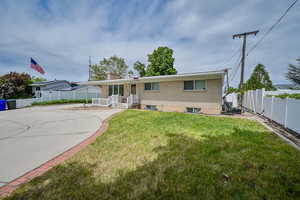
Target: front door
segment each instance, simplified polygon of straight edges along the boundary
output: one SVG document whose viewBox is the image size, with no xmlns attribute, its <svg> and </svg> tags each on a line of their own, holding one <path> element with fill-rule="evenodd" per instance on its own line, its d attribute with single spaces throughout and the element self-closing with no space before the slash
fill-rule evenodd
<svg viewBox="0 0 300 200">
<path fill-rule="evenodd" d="M 131 84 L 131 94 L 136 95 L 136 84 Z"/>
</svg>

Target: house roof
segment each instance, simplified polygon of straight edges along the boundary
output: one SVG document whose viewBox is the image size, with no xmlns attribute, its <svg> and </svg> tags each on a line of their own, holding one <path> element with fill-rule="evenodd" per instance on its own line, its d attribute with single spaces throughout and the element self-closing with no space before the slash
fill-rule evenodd
<svg viewBox="0 0 300 200">
<path fill-rule="evenodd" d="M 57 89 L 57 91 L 70 91 L 84 89 L 91 87 L 95 87 L 96 86 L 83 85 L 79 85 L 77 86 L 76 86 L 64 88 Z"/>
<path fill-rule="evenodd" d="M 130 83 L 146 82 L 151 81 L 155 82 L 158 81 L 170 81 L 181 80 L 186 79 L 184 80 L 192 79 L 196 77 L 200 79 L 212 79 L 223 78 L 224 74 L 225 74 L 227 69 L 222 69 L 224 70 L 212 71 L 203 72 L 185 73 L 173 75 L 162 75 L 158 76 L 142 77 L 135 78 L 121 79 L 108 80 L 94 81 L 81 82 L 78 84 L 83 85 L 104 85 L 111 84 Z"/>
<path fill-rule="evenodd" d="M 42 86 L 51 84 L 56 83 L 65 82 L 70 83 L 68 81 L 64 80 L 55 80 L 51 81 L 46 81 L 36 82 L 29 85 L 32 86 Z"/>
</svg>

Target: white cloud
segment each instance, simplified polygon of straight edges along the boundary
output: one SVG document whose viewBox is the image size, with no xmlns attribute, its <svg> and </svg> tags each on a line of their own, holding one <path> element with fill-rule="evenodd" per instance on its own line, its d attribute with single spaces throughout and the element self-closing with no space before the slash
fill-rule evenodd
<svg viewBox="0 0 300 200">
<path fill-rule="evenodd" d="M 175 65 L 180 72 L 204 71 L 224 67 L 220 65 L 232 55 L 241 45 L 241 40 L 232 40 L 232 34 L 239 32 L 253 30 L 260 26 L 269 27 L 273 22 L 288 5 L 287 2 L 277 2 L 273 4 L 257 0 L 253 1 L 212 1 L 208 2 L 192 0 L 158 1 L 71 1 L 26 1 L 8 0 L 0 2 L 0 27 L 4 27 L 0 32 L 0 73 L 17 70 L 32 73 L 28 62 L 30 57 L 36 58 L 38 62 L 46 68 L 48 78 L 66 79 L 79 81 L 86 80 L 88 75 L 87 70 L 88 56 L 92 56 L 94 62 L 98 62 L 105 57 L 116 55 L 123 57 L 131 67 L 136 60 L 147 61 L 147 55 L 159 46 L 165 45 L 170 47 L 174 50 L 175 60 Z M 299 55 L 297 49 L 300 43 L 297 35 L 299 31 L 298 22 L 300 17 L 294 8 L 279 28 L 270 35 L 270 39 L 267 40 L 248 57 L 246 73 L 248 77 L 255 64 L 261 62 L 266 65 L 271 74 L 272 79 L 276 82 L 282 82 L 284 78 L 282 74 L 286 69 L 289 62 L 293 62 Z M 259 36 L 249 38 L 248 47 L 258 40 Z M 226 65 L 231 67 L 237 58 L 235 58 Z M 263 9 L 263 6 L 268 6 L 268 9 Z"/>
</svg>

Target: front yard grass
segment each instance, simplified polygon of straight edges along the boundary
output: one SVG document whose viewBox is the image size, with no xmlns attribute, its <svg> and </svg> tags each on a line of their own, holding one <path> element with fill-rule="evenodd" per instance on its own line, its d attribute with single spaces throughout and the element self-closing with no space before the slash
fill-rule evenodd
<svg viewBox="0 0 300 200">
<path fill-rule="evenodd" d="M 112 119 L 108 130 L 93 143 L 66 162 L 52 169 L 43 175 L 34 179 L 18 189 L 6 199 L 145 199 L 296 199 L 300 197 L 300 153 L 255 121 L 243 119 L 201 116 L 190 114 L 147 111 L 127 110 Z"/>
</svg>

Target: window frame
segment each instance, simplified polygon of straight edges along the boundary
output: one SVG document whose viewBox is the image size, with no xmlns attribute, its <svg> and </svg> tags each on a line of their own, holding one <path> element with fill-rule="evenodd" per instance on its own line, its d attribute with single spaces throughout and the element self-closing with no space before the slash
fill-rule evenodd
<svg viewBox="0 0 300 200">
<path fill-rule="evenodd" d="M 160 91 L 160 82 L 145 82 L 144 85 L 144 91 Z M 152 89 L 154 88 L 153 85 L 154 84 L 158 84 L 158 89 Z M 150 89 L 146 89 L 146 84 L 150 84 Z"/>
<path fill-rule="evenodd" d="M 124 95 L 124 85 L 122 84 L 118 85 L 118 84 L 114 85 L 108 85 L 108 96 L 111 96 L 116 95 L 121 96 L 123 97 Z M 120 93 L 121 90 L 120 89 L 121 85 L 123 87 L 122 94 L 123 92 L 122 96 Z M 110 95 L 110 88 L 112 89 L 111 93 L 112 92 Z M 115 95 L 115 91 L 115 90 L 117 91 Z"/>
<path fill-rule="evenodd" d="M 207 89 L 207 80 L 202 80 L 196 79 L 194 80 L 184 80 L 183 83 L 183 90 L 186 91 L 206 91 Z M 204 81 L 205 89 L 196 89 L 196 81 Z M 193 89 L 185 89 L 185 82 L 187 82 L 188 81 L 193 81 Z"/>
<path fill-rule="evenodd" d="M 201 113 L 201 108 L 199 107 L 186 107 L 186 112 L 189 113 Z"/>
<path fill-rule="evenodd" d="M 150 110 L 157 111 L 158 110 L 157 105 L 146 105 L 145 108 L 146 110 Z"/>
</svg>

